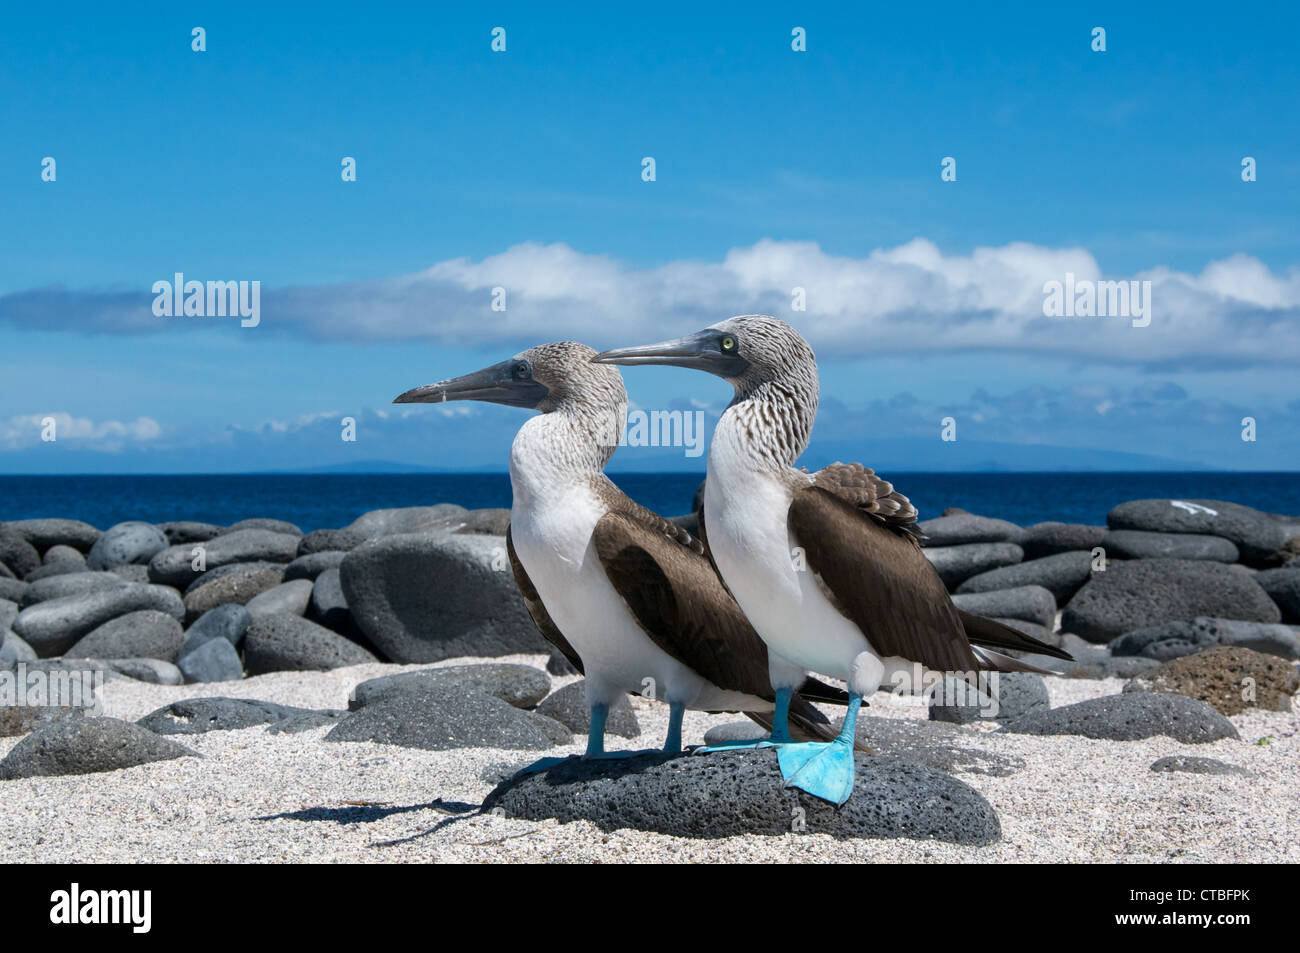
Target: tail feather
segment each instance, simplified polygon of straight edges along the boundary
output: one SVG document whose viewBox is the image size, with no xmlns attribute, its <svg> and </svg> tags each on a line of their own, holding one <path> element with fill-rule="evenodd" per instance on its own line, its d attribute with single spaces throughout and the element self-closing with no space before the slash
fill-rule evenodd
<svg viewBox="0 0 1300 953">
<path fill-rule="evenodd" d="M 1026 672 L 1047 675 L 1055 675 L 1060 674 L 1028 662 L 1010 657 L 980 646 L 972 646 L 975 656 L 983 663 L 985 670 L 1003 673 Z"/>
<path fill-rule="evenodd" d="M 975 647 L 982 647 L 1013 650 L 1046 655 L 1066 661 L 1074 661 L 1073 656 L 1058 647 L 1050 645 L 996 621 L 961 610 L 958 610 L 968 641 Z M 1034 671 L 1043 671 L 1040 669 L 1030 669 Z"/>
</svg>

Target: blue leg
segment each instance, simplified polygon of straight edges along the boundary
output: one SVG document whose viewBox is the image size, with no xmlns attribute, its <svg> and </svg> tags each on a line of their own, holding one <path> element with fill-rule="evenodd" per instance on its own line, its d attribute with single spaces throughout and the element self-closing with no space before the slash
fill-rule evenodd
<svg viewBox="0 0 1300 953">
<path fill-rule="evenodd" d="M 855 773 L 854 750 L 856 720 L 862 699 L 860 695 L 851 693 L 842 729 L 834 740 L 828 743 L 798 743 L 781 746 L 778 750 L 778 762 L 787 787 L 796 787 L 825 800 L 842 805 L 852 793 Z"/>
<path fill-rule="evenodd" d="M 682 749 L 682 735 L 681 731 L 684 712 L 684 705 L 680 703 L 670 703 L 670 720 L 663 750 L 670 753 L 680 753 Z"/>
<path fill-rule="evenodd" d="M 603 740 L 608 713 L 607 706 L 599 704 L 592 706 L 588 736 L 587 749 L 584 757 L 590 758 L 611 757 L 604 752 Z M 529 774 L 545 771 L 569 759 L 568 758 L 554 757 L 546 757 L 538 760 L 520 770 L 517 774 Z"/>
<path fill-rule="evenodd" d="M 776 702 L 773 718 L 773 728 L 769 737 L 763 738 L 722 742 L 694 750 L 698 755 L 727 750 L 770 747 L 776 747 L 792 743 L 788 728 L 790 703 L 793 691 L 791 688 L 783 688 L 776 691 Z"/>
</svg>

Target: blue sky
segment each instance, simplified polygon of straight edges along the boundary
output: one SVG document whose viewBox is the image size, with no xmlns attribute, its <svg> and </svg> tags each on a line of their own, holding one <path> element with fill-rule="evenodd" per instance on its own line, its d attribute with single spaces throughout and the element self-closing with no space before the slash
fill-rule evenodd
<svg viewBox="0 0 1300 953">
<path fill-rule="evenodd" d="M 325 4 L 269 13 L 253 5 L 14 8 L 0 37 L 0 216 L 0 472 L 250 470 L 388 460 L 439 466 L 500 466 L 520 412 L 484 405 L 447 418 L 387 405 L 403 389 L 489 364 L 538 341 L 575 337 L 598 347 L 660 339 L 749 309 L 792 319 L 819 351 L 826 408 L 814 439 L 871 464 L 874 445 L 934 458 L 941 416 L 957 417 L 960 437 L 987 450 L 951 465 L 1034 446 L 1042 465 L 1101 466 L 1112 452 L 1195 466 L 1300 469 L 1300 228 L 1300 73 L 1295 5 L 1021 4 L 834 9 L 755 4 L 575 8 L 568 16 L 533 6 L 372 8 Z M 1152 280 L 1153 323 L 1042 317 L 1037 288 L 1068 270 L 1086 278 Z M 150 287 L 180 271 L 191 279 L 261 281 L 261 325 L 247 329 L 226 318 L 155 318 Z M 726 385 L 685 372 L 639 369 L 625 375 L 637 406 L 720 408 Z M 506 315 L 490 312 L 489 289 L 500 284 L 512 296 Z M 67 423 L 55 445 L 38 439 L 47 415 Z M 361 421 L 356 444 L 338 440 L 343 415 Z M 808 288 L 808 312 L 790 311 L 791 286 Z M 356 157 L 357 182 L 340 181 L 341 157 Z M 957 181 L 940 181 L 942 157 L 957 158 Z M 1258 440 L 1240 440 L 1242 417 L 1258 419 Z M 1242 157 L 1256 158 L 1258 181 L 1241 181 Z M 657 181 L 641 181 L 641 157 L 655 157 Z M 790 50 L 794 26 L 807 29 L 807 52 Z M 494 26 L 506 28 L 506 52 L 489 49 Z M 41 181 L 43 157 L 56 158 L 57 181 Z M 1095 26 L 1107 29 L 1104 54 L 1089 48 Z M 190 50 L 194 26 L 206 29 L 206 52 Z"/>
</svg>

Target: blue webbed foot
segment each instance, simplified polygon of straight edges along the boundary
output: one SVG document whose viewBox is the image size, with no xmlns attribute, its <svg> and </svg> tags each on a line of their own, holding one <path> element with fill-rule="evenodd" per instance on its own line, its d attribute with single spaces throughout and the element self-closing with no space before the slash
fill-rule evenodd
<svg viewBox="0 0 1300 953">
<path fill-rule="evenodd" d="M 723 742 L 694 749 L 694 754 L 706 754 L 730 750 L 738 750 L 777 747 L 793 742 L 788 732 L 788 712 L 793 690 L 787 688 L 777 689 L 772 731 L 767 738 L 743 739 Z"/>
<path fill-rule="evenodd" d="M 827 743 L 797 743 L 783 746 L 778 749 L 778 762 L 786 782 L 785 786 L 798 788 L 829 802 L 840 805 L 847 801 L 853 790 L 855 773 L 853 746 L 838 740 Z"/>
<path fill-rule="evenodd" d="M 774 737 L 724 741 L 716 744 L 694 748 L 691 753 L 698 754 L 707 754 L 730 750 L 756 749 L 770 747 L 779 747 L 784 744 L 791 743 L 789 739 L 784 740 Z"/>
</svg>

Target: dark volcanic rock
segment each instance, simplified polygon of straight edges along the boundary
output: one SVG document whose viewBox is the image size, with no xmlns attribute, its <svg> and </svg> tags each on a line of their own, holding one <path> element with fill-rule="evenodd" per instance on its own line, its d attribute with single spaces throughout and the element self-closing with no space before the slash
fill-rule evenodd
<svg viewBox="0 0 1300 953">
<path fill-rule="evenodd" d="M 156 710 L 140 719 L 137 724 L 159 735 L 196 734 L 212 731 L 235 730 L 265 725 L 274 733 L 296 733 L 318 727 L 337 723 L 347 713 L 335 710 L 313 710 L 287 706 L 260 700 L 211 697 L 177 701 Z"/>
<path fill-rule="evenodd" d="M 1106 642 L 1126 632 L 1166 622 L 1208 616 L 1273 623 L 1280 620 L 1278 609 L 1252 577 L 1213 563 L 1189 560 L 1143 559 L 1108 565 L 1107 571 L 1095 573 L 1065 608 L 1061 628 L 1096 642 Z"/>
<path fill-rule="evenodd" d="M 350 553 L 340 567 L 342 587 L 357 627 L 390 659 L 398 663 L 429 662 L 460 656 L 493 656 L 547 651 L 548 645 L 531 622 L 514 582 L 502 537 L 428 533 L 388 536 L 370 541 Z"/>
<path fill-rule="evenodd" d="M 25 607 L 53 599 L 104 589 L 123 586 L 127 582 L 112 572 L 88 572 L 69 573 L 29 583 L 21 603 Z"/>
<path fill-rule="evenodd" d="M 1234 543 L 1240 551 L 1242 561 L 1252 565 L 1265 566 L 1273 563 L 1287 536 L 1281 524 L 1269 515 L 1249 507 L 1229 502 L 1201 499 L 1189 500 L 1149 499 L 1122 503 L 1109 512 L 1107 519 L 1110 529 L 1126 529 L 1168 533 L 1184 533 L 1220 536 Z"/>
<path fill-rule="evenodd" d="M 59 565 L 73 566 L 74 571 L 85 571 L 87 567 L 85 557 L 80 551 L 70 546 L 56 543 L 45 550 L 42 558 L 43 568 Z"/>
<path fill-rule="evenodd" d="M 184 608 L 176 590 L 161 586 L 126 583 L 119 586 L 44 601 L 22 610 L 13 625 L 14 632 L 23 638 L 43 657 L 62 654 L 82 637 L 107 621 L 137 610 L 150 609 L 161 611 L 179 620 L 184 617 Z"/>
<path fill-rule="evenodd" d="M 0 669 L 12 668 L 19 662 L 28 662 L 35 661 L 38 657 L 30 645 L 11 631 L 0 629 Z"/>
<path fill-rule="evenodd" d="M 1109 648 L 1115 656 L 1139 656 L 1165 661 L 1194 653 L 1215 645 L 1236 645 L 1291 660 L 1300 659 L 1300 636 L 1290 626 L 1201 617 L 1191 621 L 1178 621 L 1128 632 L 1111 641 Z"/>
<path fill-rule="evenodd" d="M 319 529 L 307 534 L 300 540 L 297 551 L 298 557 L 328 551 L 350 551 L 365 542 L 368 537 L 360 531 L 345 529 Z"/>
<path fill-rule="evenodd" d="M 283 614 L 304 615 L 310 603 L 313 589 L 313 581 L 300 579 L 284 583 L 259 594 L 246 602 L 246 609 L 255 618 L 266 615 Z"/>
<path fill-rule="evenodd" d="M 9 780 L 20 778 L 87 774 L 115 770 L 152 762 L 199 754 L 136 725 L 115 719 L 99 717 L 64 719 L 36 730 L 17 744 L 0 764 L 0 779 Z"/>
<path fill-rule="evenodd" d="M 181 655 L 177 663 L 186 683 L 207 683 L 242 680 L 243 676 L 243 665 L 235 646 L 224 638 L 218 636 L 207 640 Z"/>
<path fill-rule="evenodd" d="M 1283 620 L 1291 624 L 1300 624 L 1300 565 L 1294 566 L 1289 565 L 1283 568 L 1263 571 L 1256 574 L 1254 578 L 1279 608 Z"/>
<path fill-rule="evenodd" d="M 987 543 L 1006 542 L 1019 544 L 1024 537 L 1024 530 L 1015 524 L 1004 520 L 990 518 L 966 513 L 930 519 L 919 523 L 918 527 L 927 537 L 924 542 L 926 546 L 948 546 L 972 543 Z"/>
<path fill-rule="evenodd" d="M 1300 687 L 1300 672 L 1289 662 L 1241 647 L 1215 646 L 1198 653 L 1172 660 L 1128 683 L 1124 692 L 1153 692 L 1174 693 L 1208 703 L 1226 715 L 1235 715 L 1253 707 L 1275 711 L 1291 711 L 1291 698 Z"/>
<path fill-rule="evenodd" d="M 104 660 L 106 665 L 119 674 L 134 680 L 169 686 L 184 684 L 183 674 L 175 664 L 164 660 L 153 658 L 121 658 Z"/>
<path fill-rule="evenodd" d="M 531 666 L 508 663 L 486 663 L 454 666 L 383 676 L 360 683 L 354 688 L 348 708 L 356 710 L 400 694 L 423 694 L 446 698 L 467 692 L 487 694 L 500 699 L 518 708 L 532 709 L 550 692 L 551 680 L 546 674 Z"/>
<path fill-rule="evenodd" d="M 334 631 L 349 635 L 359 633 L 352 618 L 345 593 L 343 592 L 339 569 L 333 568 L 322 571 L 316 578 L 310 596 L 312 617 Z"/>
<path fill-rule="evenodd" d="M 250 676 L 277 671 L 326 670 L 377 661 L 373 654 L 345 638 L 321 626 L 295 615 L 279 614 L 253 619 L 244 640 L 245 666 Z"/>
<path fill-rule="evenodd" d="M 4 524 L 0 524 L 0 562 L 7 566 L 13 576 L 21 578 L 41 566 L 41 558 L 39 552 L 21 535 Z"/>
<path fill-rule="evenodd" d="M 78 520 L 54 518 L 39 518 L 13 521 L 5 524 L 9 529 L 18 533 L 37 549 L 43 552 L 56 545 L 69 546 L 83 553 L 88 552 L 101 535 L 99 530 L 87 523 Z"/>
<path fill-rule="evenodd" d="M 1132 530 L 1113 530 L 1108 533 L 1101 544 L 1108 558 L 1132 559 L 1153 558 L 1171 558 L 1236 563 L 1239 558 L 1239 550 L 1231 541 L 1218 536 L 1194 534 L 1161 533 Z"/>
<path fill-rule="evenodd" d="M 968 578 L 995 568 L 1018 563 L 1023 557 L 1023 552 L 1019 546 L 1011 543 L 973 543 L 951 546 L 928 546 L 922 552 L 935 568 L 947 588 L 951 590 Z"/>
<path fill-rule="evenodd" d="M 580 674 L 577 668 L 556 648 L 550 646 L 546 670 L 552 675 L 560 676 Z"/>
<path fill-rule="evenodd" d="M 981 573 L 966 580 L 957 589 L 958 593 L 973 593 L 1012 589 L 1027 586 L 1040 586 L 1052 593 L 1057 605 L 1065 604 L 1091 577 L 1093 560 L 1089 552 L 1077 551 L 1057 554 Z"/>
<path fill-rule="evenodd" d="M 947 774 L 897 759 L 855 754 L 856 776 L 853 796 L 840 808 L 784 784 L 774 751 L 761 749 L 721 752 L 703 756 L 650 753 L 618 760 L 569 759 L 546 771 L 513 777 L 496 788 L 484 801 L 484 812 L 501 812 L 505 817 L 538 820 L 557 818 L 562 824 L 587 819 L 606 831 L 629 828 L 685 837 L 714 838 L 751 834 L 825 833 L 837 838 L 916 838 L 975 845 L 990 844 L 1001 836 L 996 812 L 978 792 Z"/>
<path fill-rule="evenodd" d="M 87 559 L 87 565 L 92 570 L 104 570 L 123 565 L 148 563 L 153 556 L 167 547 L 167 540 L 161 531 L 152 524 L 135 521 L 129 521 L 117 524 L 103 533 L 90 549 Z"/>
<path fill-rule="evenodd" d="M 245 607 L 237 604 L 223 604 L 208 611 L 192 624 L 186 633 L 183 652 L 190 652 L 211 639 L 221 638 L 227 641 L 233 646 L 239 646 L 253 618 Z"/>
<path fill-rule="evenodd" d="M 533 712 L 520 710 L 497 698 L 476 692 L 465 692 L 453 698 L 442 698 L 426 693 L 398 692 L 360 708 L 325 735 L 326 742 L 363 741 L 429 750 L 448 750 L 465 747 L 486 747 L 529 750 L 539 750 L 572 741 L 571 733 L 560 724 Z"/>
<path fill-rule="evenodd" d="M 504 536 L 508 528 L 510 520 L 510 510 L 505 508 L 484 508 L 468 510 L 458 522 L 455 532 L 462 534 L 477 534 L 497 536 Z"/>
<path fill-rule="evenodd" d="M 1161 773 L 1189 773 L 1211 775 L 1234 775 L 1249 776 L 1251 772 L 1236 766 L 1215 759 L 1192 756 L 1167 756 L 1156 761 L 1150 767 L 1151 771 Z"/>
<path fill-rule="evenodd" d="M 237 563 L 289 563 L 296 557 L 299 537 L 266 529 L 250 528 L 227 532 L 207 542 L 172 546 L 157 553 L 149 562 L 149 574 L 152 581 L 186 588 L 205 574 L 193 568 L 197 549 L 202 551 L 206 572 Z"/>
<path fill-rule="evenodd" d="M 455 504 L 435 504 L 437 505 L 375 510 L 362 515 L 346 528 L 360 534 L 368 539 L 391 535 L 436 532 L 451 532 L 466 521 L 468 510 Z"/>
<path fill-rule="evenodd" d="M 1022 544 L 1027 561 L 1066 552 L 1077 551 L 1090 552 L 1100 544 L 1107 531 L 1107 527 L 1082 524 L 1070 524 L 1059 522 L 1043 522 L 1026 527 Z"/>
<path fill-rule="evenodd" d="M 946 677 L 936 688 L 929 710 L 930 720 L 961 724 L 981 720 L 1008 721 L 1030 712 L 1050 708 L 1050 699 L 1043 677 L 1032 673 L 990 673 L 982 676 L 978 689 L 955 677 Z"/>
<path fill-rule="evenodd" d="M 23 605 L 30 584 L 17 579 L 0 577 L 0 597 L 19 605 Z"/>
<path fill-rule="evenodd" d="M 174 662 L 179 656 L 184 639 L 183 627 L 174 616 L 155 610 L 140 610 L 117 617 L 95 628 L 64 653 L 68 658 L 148 658 Z"/>
<path fill-rule="evenodd" d="M 1031 712 L 1006 725 L 1002 730 L 1011 733 L 1039 735 L 1076 735 L 1105 740 L 1135 740 L 1161 735 L 1189 744 L 1207 743 L 1225 738 L 1239 738 L 1237 730 L 1227 718 L 1206 703 L 1179 695 L 1147 692 L 1132 692 L 1096 698 L 1048 710 Z"/>
<path fill-rule="evenodd" d="M 281 583 L 283 576 L 283 566 L 266 563 L 232 564 L 207 573 L 187 590 L 183 598 L 188 618 L 195 619 L 211 609 L 223 604 L 245 604 L 257 595 Z"/>
<path fill-rule="evenodd" d="M 302 530 L 291 522 L 269 518 L 249 518 L 237 522 L 226 528 L 220 535 L 225 535 L 247 529 L 267 530 L 271 532 L 299 537 L 304 535 Z"/>
<path fill-rule="evenodd" d="M 285 568 L 283 580 L 287 582 L 297 579 L 317 579 L 322 572 L 331 569 L 337 569 L 347 554 L 344 550 L 326 550 L 299 556 Z"/>
<path fill-rule="evenodd" d="M 207 542 L 224 532 L 223 527 L 208 523 L 191 521 L 175 521 L 158 524 L 158 528 L 162 531 L 170 546 Z"/>
<path fill-rule="evenodd" d="M 542 701 L 537 707 L 538 713 L 556 720 L 578 735 L 586 737 L 590 728 L 590 712 L 585 697 L 585 684 L 579 680 L 558 690 Z M 626 696 L 622 696 L 609 710 L 605 733 L 627 738 L 640 737 L 641 728 Z M 757 737 L 757 726 L 751 724 L 752 737 Z"/>
<path fill-rule="evenodd" d="M 1056 609 L 1056 601 L 1051 592 L 1040 586 L 1024 586 L 1012 589 L 955 595 L 951 598 L 956 607 L 965 611 L 984 616 L 1022 619 L 1050 629 L 1054 628 Z"/>
</svg>

